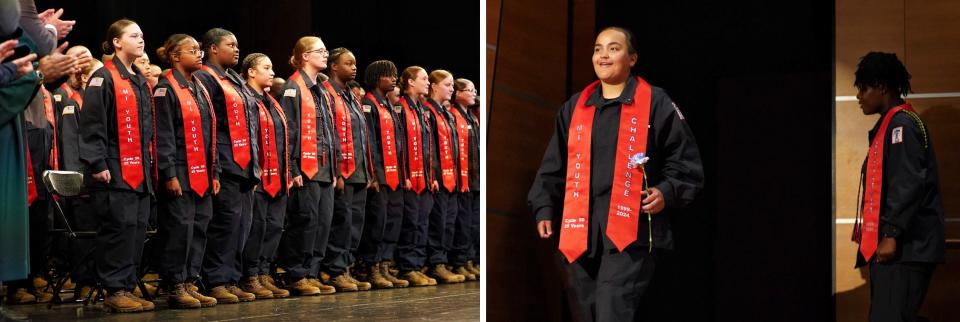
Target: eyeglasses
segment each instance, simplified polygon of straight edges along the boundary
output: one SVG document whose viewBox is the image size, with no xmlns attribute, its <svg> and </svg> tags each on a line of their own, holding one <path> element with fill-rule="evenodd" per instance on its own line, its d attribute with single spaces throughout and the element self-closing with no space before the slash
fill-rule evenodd
<svg viewBox="0 0 960 322">
<path fill-rule="evenodd" d="M 462 89 L 464 90 L 460 90 L 458 91 L 467 92 L 472 92 L 474 94 L 478 94 L 477 90 L 476 89 L 472 89 L 468 90 L 466 89 Z"/>
<path fill-rule="evenodd" d="M 324 48 L 314 50 L 306 51 L 306 53 L 311 53 L 316 52 L 321 54 L 322 55 L 327 55 L 330 53 Z"/>
<path fill-rule="evenodd" d="M 191 49 L 187 50 L 183 50 L 180 52 L 185 52 L 198 57 L 201 58 L 203 58 L 205 53 L 203 50 L 197 49 Z"/>
</svg>

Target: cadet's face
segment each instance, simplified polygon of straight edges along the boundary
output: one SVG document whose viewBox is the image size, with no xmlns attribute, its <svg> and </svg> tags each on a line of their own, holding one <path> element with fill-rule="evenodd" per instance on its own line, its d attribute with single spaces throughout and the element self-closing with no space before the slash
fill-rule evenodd
<svg viewBox="0 0 960 322">
<path fill-rule="evenodd" d="M 881 89 L 873 86 L 865 86 L 862 88 L 858 89 L 857 98 L 861 109 L 864 115 L 871 115 L 880 112 L 882 106 L 883 96 L 884 96 Z"/>
<path fill-rule="evenodd" d="M 239 61 L 240 50 L 239 49 L 237 39 L 233 34 L 229 34 L 229 35 L 222 37 L 216 48 L 217 48 L 216 54 L 219 62 L 226 67 L 231 67 L 236 65 Z"/>
<path fill-rule="evenodd" d="M 114 39 L 113 43 L 117 51 L 125 53 L 129 57 L 140 57 L 144 55 L 144 46 L 145 44 L 142 31 L 137 24 L 131 24 L 124 28 L 123 29 L 120 37 Z"/>
<path fill-rule="evenodd" d="M 600 33 L 596 40 L 593 53 L 592 60 L 595 72 L 599 79 L 608 83 L 619 83 L 625 81 L 630 74 L 630 70 L 635 64 L 637 60 L 637 55 L 628 53 L 628 45 L 625 34 L 616 30 L 607 30 Z"/>
<path fill-rule="evenodd" d="M 387 97 L 392 105 L 400 104 L 399 103 L 400 99 L 400 92 L 399 87 L 398 85 L 395 89 L 387 93 Z"/>
<path fill-rule="evenodd" d="M 465 106 L 470 106 L 476 104 L 476 99 L 477 95 L 475 87 L 473 83 L 468 83 L 465 88 L 457 92 L 457 102 Z"/>
<path fill-rule="evenodd" d="M 179 64 L 183 65 L 186 70 L 192 72 L 200 69 L 202 65 L 202 61 L 203 53 L 200 49 L 199 43 L 195 39 L 189 38 L 182 42 L 175 53 L 174 59 L 176 59 Z"/>
<path fill-rule="evenodd" d="M 326 49 L 325 44 L 320 40 L 313 48 L 306 51 L 303 53 L 305 63 L 310 64 L 318 70 L 325 70 L 327 67 L 329 53 Z"/>
<path fill-rule="evenodd" d="M 263 57 L 248 73 L 261 88 L 271 87 L 273 79 L 275 75 L 272 69 L 272 62 L 268 57 Z"/>
<path fill-rule="evenodd" d="M 351 53 L 348 52 L 341 55 L 338 62 L 334 64 L 334 68 L 336 73 L 342 78 L 347 81 L 355 79 L 357 71 L 356 64 L 356 60 L 355 56 Z"/>
<path fill-rule="evenodd" d="M 431 85 L 434 92 L 438 94 L 441 99 L 445 100 L 449 100 L 453 91 L 453 77 L 447 77 L 439 82 Z"/>
<path fill-rule="evenodd" d="M 428 94 L 428 90 L 429 82 L 426 72 L 421 70 L 419 71 L 414 81 L 414 92 L 418 94 L 424 95 Z"/>
<path fill-rule="evenodd" d="M 378 87 L 382 92 L 387 93 L 393 91 L 395 87 L 397 78 L 395 74 L 390 76 L 382 76 L 379 80 Z"/>
</svg>

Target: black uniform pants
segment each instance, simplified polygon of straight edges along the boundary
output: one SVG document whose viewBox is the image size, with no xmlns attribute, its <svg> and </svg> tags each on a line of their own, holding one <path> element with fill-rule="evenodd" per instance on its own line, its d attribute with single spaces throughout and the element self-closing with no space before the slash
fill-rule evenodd
<svg viewBox="0 0 960 322">
<path fill-rule="evenodd" d="M 260 275 L 268 275 L 270 271 L 270 263 L 274 260 L 283 229 L 283 222 L 287 207 L 287 195 L 278 193 L 276 197 L 272 197 L 264 191 L 255 191 L 251 227 L 249 236 L 243 249 L 242 272 L 244 277 L 252 277 Z"/>
<path fill-rule="evenodd" d="M 209 193 L 201 197 L 191 191 L 185 191 L 181 197 L 161 196 L 158 212 L 158 220 L 162 244 L 160 252 L 160 275 L 162 279 L 170 284 L 176 284 L 193 280 L 199 276 L 207 241 L 207 228 L 213 216 L 213 205 L 212 198 Z"/>
<path fill-rule="evenodd" d="M 480 192 L 470 192 L 472 201 L 471 227 L 473 239 L 472 247 L 473 249 L 473 254 L 467 259 L 479 263 L 480 261 L 480 250 L 481 246 L 480 239 L 480 208 L 481 204 L 480 199 Z"/>
<path fill-rule="evenodd" d="M 404 190 L 404 209 L 398 245 L 397 266 L 401 271 L 417 270 L 423 267 L 426 262 L 427 234 L 429 215 L 432 209 L 434 200 L 433 196 L 429 191 L 425 190 L 419 195 L 414 191 Z"/>
<path fill-rule="evenodd" d="M 225 284 L 239 281 L 241 277 L 241 252 L 249 231 L 252 219 L 252 208 L 253 198 L 252 191 L 242 189 L 239 181 L 229 177 L 220 177 L 220 193 L 213 197 L 214 208 L 214 214 L 207 230 L 208 243 L 202 266 L 203 275 L 206 287 L 210 288 Z"/>
<path fill-rule="evenodd" d="M 150 213 L 150 195 L 130 191 L 107 190 L 92 191 L 92 204 L 98 215 L 99 226 L 97 232 L 96 244 L 97 271 L 101 284 L 109 290 L 132 290 L 136 287 L 138 280 L 138 270 L 144 245 L 147 223 Z"/>
<path fill-rule="evenodd" d="M 870 291 L 871 297 L 869 321 L 874 322 L 912 322 L 917 321 L 917 315 L 927 292 L 935 265 L 928 263 L 872 263 L 870 265 Z"/>
<path fill-rule="evenodd" d="M 399 220 L 402 216 L 402 209 L 403 203 L 402 192 L 394 190 L 382 184 L 379 192 L 372 189 L 367 189 L 367 199 L 364 224 L 364 228 L 358 253 L 358 257 L 365 262 L 374 263 L 393 258 L 392 254 L 386 256 L 388 245 L 392 245 L 390 252 L 394 251 L 399 232 Z"/>
<path fill-rule="evenodd" d="M 594 257 L 582 256 L 574 263 L 566 265 L 580 308 L 580 312 L 584 314 L 584 321 L 634 321 L 637 314 L 637 308 L 640 304 L 641 299 L 651 283 L 656 264 L 655 258 L 648 251 L 646 247 L 640 247 L 635 244 L 627 247 L 623 252 L 611 250 L 602 251 Z"/>
<path fill-rule="evenodd" d="M 457 208 L 455 220 L 453 224 L 454 228 L 454 233 L 452 237 L 452 246 L 448 252 L 448 263 L 456 267 L 465 265 L 468 258 L 472 256 L 474 252 L 473 248 L 472 195 L 470 192 L 459 192 L 454 194 L 457 201 Z"/>
<path fill-rule="evenodd" d="M 295 281 L 307 276 L 309 269 L 318 230 L 318 210 L 320 190 L 320 182 L 305 180 L 303 186 L 291 188 L 287 203 L 286 219 L 284 223 L 284 231 L 281 238 L 279 253 L 279 266 L 284 268 L 287 278 Z"/>
<path fill-rule="evenodd" d="M 428 243 L 427 247 L 428 253 L 428 261 L 430 265 L 443 264 L 448 264 L 448 254 L 452 247 L 453 237 L 455 230 L 454 226 L 458 210 L 457 199 L 454 192 L 449 192 L 442 186 L 439 191 L 434 194 L 434 203 L 429 216 Z"/>
<path fill-rule="evenodd" d="M 366 184 L 360 183 L 345 183 L 343 192 L 335 192 L 333 214 L 327 247 L 325 256 L 322 261 L 323 270 L 335 277 L 345 272 L 346 268 L 352 264 L 354 259 L 352 252 L 358 248 L 363 226 L 363 220 L 366 197 Z"/>
</svg>

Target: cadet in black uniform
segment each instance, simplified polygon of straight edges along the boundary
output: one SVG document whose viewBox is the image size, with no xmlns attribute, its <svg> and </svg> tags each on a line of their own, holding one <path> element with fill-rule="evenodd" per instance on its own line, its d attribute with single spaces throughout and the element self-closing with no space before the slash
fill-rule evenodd
<svg viewBox="0 0 960 322">
<path fill-rule="evenodd" d="M 461 191 L 457 194 L 458 202 L 458 209 L 456 227 L 450 261 L 455 268 L 454 272 L 463 275 L 472 274 L 478 279 L 480 274 L 479 268 L 473 264 L 479 262 L 478 250 L 479 244 L 479 195 L 480 191 L 479 182 L 479 125 L 473 114 L 468 111 L 468 107 L 476 104 L 477 93 L 473 83 L 467 79 L 459 78 L 454 83 L 454 99 L 451 103 L 450 111 L 456 120 L 459 161 L 459 176 L 461 180 L 466 176 L 466 185 L 461 181 Z M 462 165 L 465 160 L 467 165 Z"/>
<path fill-rule="evenodd" d="M 258 117 L 261 125 L 257 138 L 260 149 L 260 166 L 263 170 L 260 183 L 254 193 L 253 219 L 250 235 L 243 250 L 243 276 L 242 289 L 255 295 L 259 298 L 283 298 L 289 296 L 289 291 L 276 287 L 268 277 L 283 230 L 283 221 L 287 207 L 287 191 L 289 179 L 287 146 L 288 136 L 285 116 L 278 102 L 264 90 L 270 86 L 274 75 L 271 59 L 262 53 L 252 53 L 244 59 L 241 70 L 246 80 L 246 91 L 258 101 Z"/>
<path fill-rule="evenodd" d="M 216 150 L 219 156 L 221 189 L 214 199 L 214 214 L 208 228 L 208 247 L 205 252 L 202 274 L 211 296 L 215 297 L 219 303 L 234 303 L 254 300 L 256 295 L 241 290 L 237 285 L 242 276 L 241 269 L 241 252 L 249 231 L 252 219 L 253 191 L 260 179 L 256 134 L 259 128 L 256 100 L 243 90 L 243 80 L 231 68 L 239 62 L 239 50 L 236 37 L 229 31 L 217 27 L 207 31 L 202 38 L 202 47 L 206 54 L 206 62 L 195 75 L 209 91 L 217 122 Z"/>
<path fill-rule="evenodd" d="M 102 50 L 115 56 L 91 77 L 83 97 L 83 111 L 80 115 L 80 157 L 87 171 L 84 179 L 91 180 L 86 185 L 91 191 L 93 208 L 97 210 L 100 221 L 97 236 L 97 269 L 100 282 L 107 290 L 108 294 L 104 304 L 108 309 L 120 312 L 135 312 L 154 309 L 154 303 L 136 297 L 130 292 L 137 284 L 138 264 L 141 258 L 154 185 L 151 153 L 149 147 L 154 141 L 154 119 L 150 92 L 144 78 L 133 62 L 144 53 L 143 33 L 135 22 L 123 19 L 109 26 Z"/>
<path fill-rule="evenodd" d="M 548 239 L 559 226 L 560 246 L 570 264 L 566 266 L 586 321 L 634 321 L 642 296 L 650 283 L 656 263 L 653 253 L 672 248 L 672 235 L 669 225 L 671 209 L 691 203 L 702 186 L 703 176 L 699 153 L 692 133 L 680 112 L 662 89 L 650 86 L 629 72 L 638 59 L 631 35 L 627 30 L 613 27 L 601 31 L 594 46 L 593 65 L 599 80 L 588 87 L 588 94 L 578 93 L 563 105 L 557 115 L 555 132 L 548 145 L 540 168 L 529 193 L 529 205 L 536 214 L 540 236 Z M 610 205 L 615 204 L 617 211 L 608 219 Z M 646 144 L 646 148 L 630 149 L 636 145 Z M 592 138 L 589 142 L 578 141 L 586 137 Z M 619 220 L 636 220 L 631 224 Z"/>
<path fill-rule="evenodd" d="M 370 147 L 375 185 L 368 189 L 364 225 L 358 257 L 366 267 L 362 272 L 366 280 L 378 288 L 405 287 L 409 285 L 408 281 L 399 279 L 392 275 L 384 261 L 393 261 L 403 213 L 403 194 L 401 190 L 404 179 L 400 164 L 404 160 L 399 154 L 397 134 L 401 125 L 385 95 L 396 87 L 397 69 L 390 60 L 377 60 L 366 66 L 364 82 L 368 90 L 362 100 L 362 109 L 365 114 L 370 140 Z"/>
<path fill-rule="evenodd" d="M 336 48 L 330 52 L 330 80 L 322 83 L 332 97 L 331 105 L 334 116 L 333 120 L 340 140 L 341 158 L 338 191 L 334 199 L 334 212 L 326 254 L 323 261 L 324 272 L 328 274 L 332 285 L 341 291 L 368 290 L 372 287 L 371 283 L 359 281 L 352 276 L 350 269 L 356 258 L 354 254 L 358 248 L 363 229 L 367 187 L 375 184 L 369 159 L 369 141 L 365 119 L 360 109 L 359 100 L 345 84 L 356 77 L 356 58 L 347 48 Z"/>
<path fill-rule="evenodd" d="M 201 68 L 204 54 L 196 39 L 184 34 L 173 34 L 157 52 L 158 58 L 170 64 L 172 69 L 160 77 L 153 96 L 157 113 L 157 149 L 158 179 L 162 184 L 164 192 L 159 194 L 158 220 L 164 245 L 161 250 L 160 275 L 167 287 L 169 305 L 174 308 L 190 308 L 209 307 L 217 304 L 216 298 L 202 295 L 193 290 L 193 283 L 199 276 L 207 241 L 207 228 L 213 215 L 212 199 L 219 191 L 218 160 L 215 149 L 214 113 L 211 108 L 208 90 L 192 74 Z"/>
<path fill-rule="evenodd" d="M 327 68 L 328 51 L 319 37 L 308 36 L 298 39 L 289 62 L 296 70 L 285 83 L 280 103 L 287 117 L 290 163 L 291 186 L 284 232 L 281 240 L 279 266 L 286 270 L 285 277 L 288 288 L 295 295 L 333 294 L 336 289 L 319 281 L 320 263 L 325 254 L 333 212 L 334 187 L 337 183 L 339 148 L 333 127 L 329 95 L 318 80 L 321 71 Z"/>
<path fill-rule="evenodd" d="M 399 136 L 405 176 L 404 191 L 404 209 L 400 237 L 398 243 L 397 266 L 403 279 L 408 281 L 411 286 L 421 286 L 436 285 L 436 280 L 427 276 L 420 271 L 426 264 L 427 250 L 427 234 L 429 215 L 433 205 L 433 196 L 430 190 L 431 176 L 430 172 L 431 144 L 431 130 L 426 119 L 426 112 L 419 101 L 428 93 L 429 80 L 426 71 L 418 66 L 411 66 L 402 71 L 401 82 L 405 93 L 400 100 L 401 110 L 400 114 L 401 132 Z"/>
<path fill-rule="evenodd" d="M 424 101 L 427 123 L 433 134 L 431 138 L 432 146 L 430 162 L 433 181 L 431 187 L 434 192 L 434 204 L 430 212 L 428 235 L 428 260 L 429 266 L 428 275 L 446 283 L 456 283 L 465 281 L 466 276 L 450 272 L 446 265 L 450 263 L 448 256 L 452 246 L 458 207 L 456 194 L 460 188 L 458 165 L 459 155 L 457 145 L 457 137 L 453 117 L 442 103 L 450 100 L 453 90 L 454 76 L 445 70 L 435 70 L 429 74 L 430 94 Z"/>
<path fill-rule="evenodd" d="M 859 244 L 857 267 L 869 265 L 871 303 L 869 321 L 916 321 L 936 265 L 945 261 L 945 240 L 944 213 L 939 186 L 938 168 L 929 131 L 911 106 L 902 99 L 911 92 L 910 74 L 894 53 L 871 52 L 862 58 L 857 69 L 854 82 L 860 107 L 865 115 L 880 114 L 880 118 L 869 134 L 870 148 L 861 173 L 862 204 L 858 205 L 858 220 L 853 237 Z"/>
</svg>

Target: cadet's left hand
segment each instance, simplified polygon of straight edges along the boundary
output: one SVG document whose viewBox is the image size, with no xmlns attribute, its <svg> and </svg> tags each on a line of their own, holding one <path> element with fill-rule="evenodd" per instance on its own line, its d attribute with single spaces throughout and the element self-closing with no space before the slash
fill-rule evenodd
<svg viewBox="0 0 960 322">
<path fill-rule="evenodd" d="M 896 239 L 892 237 L 884 237 L 880 242 L 876 250 L 877 262 L 881 263 L 889 261 L 895 257 L 896 253 Z"/>
<path fill-rule="evenodd" d="M 367 189 L 372 189 L 376 192 L 378 193 L 380 192 L 378 183 L 376 180 L 372 180 L 368 185 Z"/>
<path fill-rule="evenodd" d="M 220 190 L 220 183 L 219 179 L 214 179 L 212 184 L 213 192 L 214 195 L 218 195 Z"/>
<path fill-rule="evenodd" d="M 434 180 L 431 185 L 431 190 L 434 192 L 438 192 L 439 190 L 439 186 L 438 181 Z"/>
<path fill-rule="evenodd" d="M 656 214 L 660 212 L 665 208 L 665 204 L 662 192 L 656 188 L 651 188 L 644 192 L 644 197 L 642 201 L 642 211 L 652 214 Z"/>
</svg>

